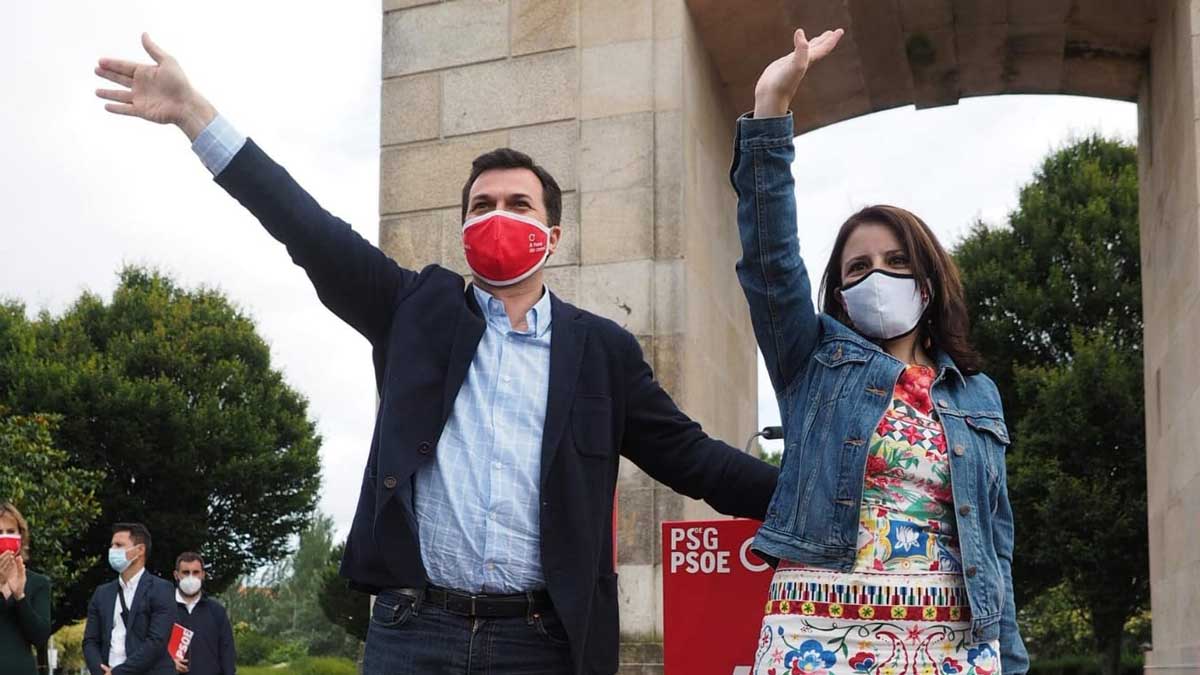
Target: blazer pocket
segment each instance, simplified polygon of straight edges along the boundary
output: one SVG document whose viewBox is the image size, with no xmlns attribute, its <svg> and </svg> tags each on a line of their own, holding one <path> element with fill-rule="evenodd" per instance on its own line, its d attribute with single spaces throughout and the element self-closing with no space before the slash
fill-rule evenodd
<svg viewBox="0 0 1200 675">
<path fill-rule="evenodd" d="M 571 421 L 574 443 L 579 455 L 602 458 L 611 457 L 614 453 L 612 438 L 612 403 L 610 397 L 599 395 L 584 395 L 576 397 L 572 408 Z"/>
</svg>

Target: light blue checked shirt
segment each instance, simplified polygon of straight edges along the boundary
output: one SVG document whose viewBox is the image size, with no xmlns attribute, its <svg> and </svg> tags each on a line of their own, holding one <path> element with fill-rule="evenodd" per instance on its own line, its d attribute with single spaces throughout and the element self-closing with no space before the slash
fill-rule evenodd
<svg viewBox="0 0 1200 675">
<path fill-rule="evenodd" d="M 488 323 L 440 440 L 435 462 L 425 464 L 416 473 L 415 504 L 423 559 L 432 584 L 473 592 L 512 593 L 545 588 L 540 549 L 540 487 L 541 449 L 548 394 L 551 333 L 551 303 L 548 291 L 526 315 L 527 331 L 514 331 L 501 301 L 473 285 L 475 295 Z"/>
<path fill-rule="evenodd" d="M 526 315 L 527 331 L 514 331 L 502 302 L 473 285 L 475 296 L 486 317 L 486 328 L 441 437 L 434 462 L 424 464 L 415 475 L 415 505 L 422 556 L 431 584 L 469 592 L 515 593 L 545 588 L 540 549 L 540 488 L 541 448 L 548 395 L 552 312 L 549 291 Z M 191 146 L 212 174 L 220 174 L 247 140 L 223 116 L 217 116 Z"/>
</svg>

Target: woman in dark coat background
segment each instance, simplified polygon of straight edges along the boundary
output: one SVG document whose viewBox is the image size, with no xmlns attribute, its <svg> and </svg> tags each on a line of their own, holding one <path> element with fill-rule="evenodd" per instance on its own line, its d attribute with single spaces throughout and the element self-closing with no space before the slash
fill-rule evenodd
<svg viewBox="0 0 1200 675">
<path fill-rule="evenodd" d="M 29 531 L 27 523 L 17 508 L 10 503 L 1 503 L 0 508 L 0 538 L 10 541 L 19 538 L 18 551 L 5 550 L 0 556 L 0 664 L 5 675 L 37 675 L 38 671 L 34 648 L 45 645 L 50 635 L 50 578 L 25 568 L 29 553 Z"/>
</svg>

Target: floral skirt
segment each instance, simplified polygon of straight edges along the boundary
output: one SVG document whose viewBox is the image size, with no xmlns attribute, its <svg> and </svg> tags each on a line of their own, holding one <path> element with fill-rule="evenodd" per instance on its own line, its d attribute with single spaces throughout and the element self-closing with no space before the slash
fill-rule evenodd
<svg viewBox="0 0 1200 675">
<path fill-rule="evenodd" d="M 933 573 L 903 574 L 866 571 L 847 573 L 808 567 L 783 565 L 774 573 L 754 664 L 753 675 L 839 675 L 846 674 L 895 675 L 1000 675 L 999 641 L 971 643 L 970 610 L 962 575 Z"/>
</svg>

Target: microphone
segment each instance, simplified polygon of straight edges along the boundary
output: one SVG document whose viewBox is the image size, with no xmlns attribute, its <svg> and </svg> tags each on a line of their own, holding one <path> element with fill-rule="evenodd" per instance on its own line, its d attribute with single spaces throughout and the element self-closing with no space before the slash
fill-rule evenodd
<svg viewBox="0 0 1200 675">
<path fill-rule="evenodd" d="M 782 426 L 768 426 L 751 436 L 745 444 L 745 452 L 749 453 L 751 446 L 756 438 L 760 437 L 767 440 L 776 440 L 784 437 Z"/>
</svg>

